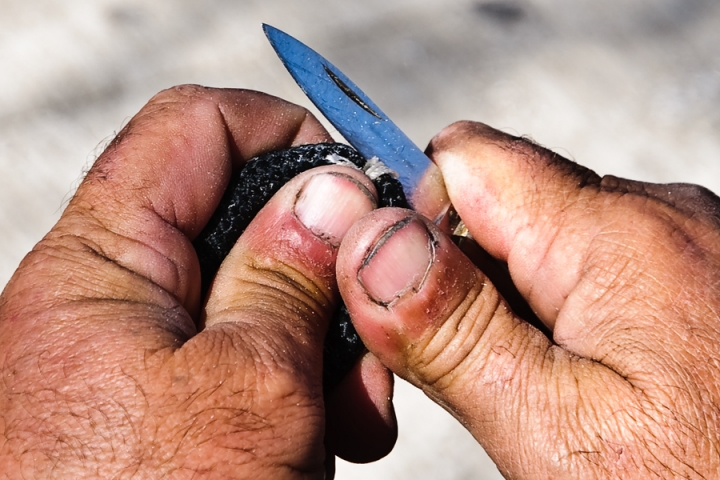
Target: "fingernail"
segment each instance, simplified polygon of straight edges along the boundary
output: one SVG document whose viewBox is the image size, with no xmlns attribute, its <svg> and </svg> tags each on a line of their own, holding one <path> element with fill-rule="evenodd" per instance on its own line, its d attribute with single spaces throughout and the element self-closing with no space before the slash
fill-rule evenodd
<svg viewBox="0 0 720 480">
<path fill-rule="evenodd" d="M 295 206 L 295 214 L 302 224 L 318 236 L 338 247 L 342 239 L 353 224 L 363 216 L 373 210 L 376 205 L 373 195 L 363 184 L 349 176 L 337 173 L 327 173 L 314 176 L 305 185 L 299 194 Z"/>
<path fill-rule="evenodd" d="M 409 291 L 418 291 L 422 284 L 432 263 L 434 255 L 434 245 L 426 226 L 421 221 L 414 217 L 409 217 L 395 224 L 383 234 L 364 261 L 358 273 L 358 279 L 372 298 L 377 302 L 383 305 L 389 305 Z"/>
</svg>

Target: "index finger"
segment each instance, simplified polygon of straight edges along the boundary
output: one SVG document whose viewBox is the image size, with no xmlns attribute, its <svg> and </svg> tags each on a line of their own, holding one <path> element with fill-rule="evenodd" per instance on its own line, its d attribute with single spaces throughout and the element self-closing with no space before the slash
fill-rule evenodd
<svg viewBox="0 0 720 480">
<path fill-rule="evenodd" d="M 85 282 L 68 278 L 55 289 L 44 289 L 39 275 L 25 275 L 9 284 L 7 289 L 35 290 L 36 308 L 73 298 L 118 299 L 170 306 L 176 299 L 191 313 L 199 308 L 199 267 L 191 241 L 201 230 L 215 209 L 229 181 L 232 170 L 259 153 L 300 144 L 326 141 L 330 137 L 319 122 L 303 108 L 258 92 L 190 86 L 180 86 L 159 93 L 132 119 L 94 164 L 58 223 L 35 250 L 34 259 L 25 261 L 26 272 L 37 264 L 39 252 L 73 252 L 67 255 L 52 254 L 51 264 L 40 262 L 45 272 L 86 271 L 94 280 L 91 287 Z M 147 280 L 160 289 L 147 289 Z M 121 268 L 107 269 L 108 261 Z M 48 274 L 48 281 L 58 281 Z"/>
<path fill-rule="evenodd" d="M 597 360 L 617 371 L 639 378 L 648 371 L 636 372 L 637 367 L 676 348 L 678 358 L 683 358 L 688 342 L 668 342 L 680 331 L 712 331 L 707 319 L 718 317 L 707 293 L 717 270 L 718 225 L 716 214 L 720 199 L 698 186 L 654 185 L 611 177 L 600 178 L 597 174 L 523 138 L 509 136 L 484 125 L 461 121 L 442 132 L 432 142 L 433 159 L 439 164 L 454 205 L 478 243 L 492 255 L 506 262 L 515 285 L 541 320 L 551 330 L 554 342 L 579 356 Z M 649 379 L 655 382 L 655 366 Z"/>
</svg>

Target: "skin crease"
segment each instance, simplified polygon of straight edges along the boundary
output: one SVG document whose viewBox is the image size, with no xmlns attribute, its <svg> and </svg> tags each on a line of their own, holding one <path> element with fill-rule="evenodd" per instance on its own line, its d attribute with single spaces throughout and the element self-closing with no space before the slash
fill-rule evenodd
<svg viewBox="0 0 720 480">
<path fill-rule="evenodd" d="M 356 405 L 322 401 L 321 356 L 324 332 L 338 298 L 334 269 L 337 246 L 323 239 L 320 231 L 307 229 L 293 211 L 299 193 L 312 177 L 329 173 L 342 176 L 339 193 L 357 210 L 337 213 L 360 215 L 374 208 L 374 186 L 358 171 L 345 167 L 327 167 L 298 176 L 286 185 L 256 218 L 223 265 L 207 301 L 199 297 L 199 267 L 191 242 L 210 217 L 234 168 L 264 151 L 330 140 L 326 131 L 304 109 L 256 92 L 181 86 L 159 93 L 136 115 L 97 161 L 56 225 L 24 260 L 0 297 L 0 468 L 3 478 L 333 478 L 334 453 L 353 452 L 357 461 L 372 461 L 385 455 L 395 442 L 396 428 L 391 404 L 392 376 L 369 353 L 334 394 L 358 398 Z M 336 424 L 332 419 L 350 416 L 365 419 L 370 428 Z M 324 441 L 327 429 L 334 431 L 334 441 Z"/>
<path fill-rule="evenodd" d="M 339 249 L 300 223 L 292 205 L 316 169 L 290 181 L 259 215 L 222 266 L 208 299 L 199 298 L 199 268 L 190 242 L 210 216 L 233 170 L 257 153 L 303 143 L 327 141 L 328 135 L 305 110 L 259 93 L 183 86 L 160 93 L 135 117 L 98 160 L 56 226 L 24 260 L 0 298 L 0 471 L 7 478 L 332 478 L 334 453 L 359 461 L 373 461 L 390 451 L 397 432 L 391 405 L 392 383 L 386 367 L 407 379 L 454 415 L 478 439 L 507 478 L 717 478 L 720 473 L 716 345 L 720 339 L 720 200 L 699 186 L 648 184 L 598 175 L 534 144 L 475 123 L 460 122 L 442 131 L 427 151 L 442 172 L 451 201 L 481 247 L 507 266 L 515 284 L 552 338 L 518 317 L 478 267 L 433 224 L 413 212 L 396 209 L 369 210 L 346 234 Z M 323 400 L 320 367 L 322 340 L 339 288 L 370 352 L 328 398 Z M 377 302 L 369 292 L 388 292 L 370 284 L 369 253 L 388 248 L 374 257 L 388 263 L 403 257 L 388 250 L 418 239 L 435 249 L 427 272 L 408 281 L 394 300 Z M 399 237 L 383 235 L 405 220 L 415 223 Z M 346 194 L 367 202 L 366 191 L 348 184 Z M 331 171 L 366 182 L 354 169 L 331 167 Z"/>
<path fill-rule="evenodd" d="M 717 478 L 720 474 L 720 432 L 717 345 L 720 340 L 720 199 L 701 187 L 680 184 L 653 185 L 610 177 L 604 178 L 522 138 L 513 137 L 476 123 L 462 121 L 447 128 L 432 141 L 428 151 L 443 173 L 451 201 L 481 247 L 507 265 L 515 285 L 550 333 L 550 339 L 515 314 L 486 277 L 449 240 L 416 293 L 402 293 L 389 308 L 372 301 L 357 275 L 377 239 L 408 213 L 401 210 L 376 210 L 357 223 L 345 237 L 338 259 L 338 281 L 356 327 L 370 349 L 385 365 L 420 388 L 465 425 L 508 478 Z M 395 247 L 406 252 L 410 247 L 399 241 Z"/>
</svg>

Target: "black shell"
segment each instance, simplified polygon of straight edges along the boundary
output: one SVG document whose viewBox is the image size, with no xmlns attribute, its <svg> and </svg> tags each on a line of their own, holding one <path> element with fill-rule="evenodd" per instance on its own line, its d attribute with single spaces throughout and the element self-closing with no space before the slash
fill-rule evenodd
<svg viewBox="0 0 720 480">
<path fill-rule="evenodd" d="M 288 181 L 300 173 L 317 166 L 337 164 L 338 157 L 361 168 L 365 165 L 366 161 L 357 151 L 348 145 L 337 143 L 324 143 L 296 147 L 286 150 L 271 152 L 257 157 L 249 161 L 246 166 L 234 175 L 216 211 L 204 229 L 196 239 L 194 245 L 200 262 L 202 289 L 204 295 L 223 260 L 255 216 L 277 191 Z M 335 387 L 351 369 L 365 349 L 351 322 L 345 305 L 341 304 L 330 324 L 325 343 L 323 361 L 324 365 L 323 382 L 326 391 Z M 373 180 L 379 195 L 379 206 L 409 207 L 400 183 L 388 173 Z"/>
</svg>

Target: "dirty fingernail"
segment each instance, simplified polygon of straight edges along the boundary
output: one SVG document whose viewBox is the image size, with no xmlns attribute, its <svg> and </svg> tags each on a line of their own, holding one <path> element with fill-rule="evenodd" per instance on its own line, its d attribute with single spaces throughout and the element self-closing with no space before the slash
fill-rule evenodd
<svg viewBox="0 0 720 480">
<path fill-rule="evenodd" d="M 338 247 L 344 236 L 353 224 L 376 207 L 376 203 L 372 194 L 363 184 L 349 176 L 337 173 L 326 173 L 314 176 L 305 185 L 299 194 L 295 206 L 295 214 L 302 224 L 319 237 Z"/>
<path fill-rule="evenodd" d="M 414 217 L 408 217 L 394 225 L 382 235 L 363 263 L 358 273 L 358 279 L 372 298 L 380 304 L 389 305 L 402 296 L 411 291 L 417 291 L 421 286 L 432 263 L 434 252 L 434 245 L 426 226 L 418 219 Z"/>
</svg>

